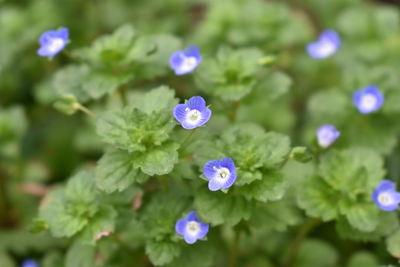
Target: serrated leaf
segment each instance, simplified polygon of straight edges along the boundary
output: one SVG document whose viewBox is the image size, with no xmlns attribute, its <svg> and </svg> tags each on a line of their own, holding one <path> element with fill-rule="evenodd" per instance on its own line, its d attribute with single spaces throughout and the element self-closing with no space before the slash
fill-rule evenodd
<svg viewBox="0 0 400 267">
<path fill-rule="evenodd" d="M 148 150 L 144 153 L 137 153 L 134 157 L 133 162 L 135 167 L 141 169 L 141 171 L 150 176 L 157 175 L 162 175 L 170 173 L 173 169 L 174 165 L 178 162 L 178 157 L 179 155 L 177 151 L 180 146 L 176 143 L 167 143 L 163 145 L 155 147 L 152 149 Z"/>
<path fill-rule="evenodd" d="M 175 91 L 166 86 L 161 86 L 148 92 L 143 94 L 131 94 L 129 99 L 129 103 L 134 107 L 140 110 L 145 113 L 150 114 L 153 112 L 163 111 L 166 112 L 172 112 L 173 107 L 178 103 L 178 99 L 175 98 Z"/>
<path fill-rule="evenodd" d="M 341 237 L 346 239 L 350 239 L 358 241 L 378 241 L 382 237 L 386 236 L 393 232 L 399 225 L 398 219 L 396 215 L 392 213 L 381 212 L 379 216 L 379 222 L 377 226 L 374 231 L 370 232 L 363 232 L 351 226 L 347 219 L 342 218 L 337 221 L 336 225 L 336 229 Z"/>
<path fill-rule="evenodd" d="M 175 258 L 179 256 L 180 252 L 180 248 L 178 244 L 172 242 L 162 241 L 154 241 L 146 243 L 146 247 L 145 250 L 151 261 L 155 266 L 161 266 L 169 263 Z"/>
<path fill-rule="evenodd" d="M 232 226 L 237 224 L 243 219 L 249 219 L 251 212 L 251 206 L 249 202 L 247 202 L 245 198 L 240 196 L 235 196 L 218 191 L 212 192 L 206 188 L 198 190 L 195 200 L 195 204 L 196 210 L 204 220 L 204 221 L 213 225 L 217 225 L 224 224 Z"/>
<path fill-rule="evenodd" d="M 254 76 L 260 69 L 259 59 L 263 56 L 262 52 L 255 48 L 245 48 L 234 50 L 224 47 L 219 49 L 216 58 L 206 58 L 199 67 L 196 73 L 196 81 L 201 89 L 220 98 L 225 101 L 238 101 L 250 92 L 256 84 Z"/>
<path fill-rule="evenodd" d="M 207 267 L 215 265 L 215 260 L 214 260 L 217 248 L 216 250 L 215 246 L 214 246 L 207 242 L 199 242 L 194 246 L 185 246 L 181 251 L 180 256 L 174 259 L 171 263 L 166 266 L 171 267 L 186 267 L 190 261 L 190 267 Z"/>
<path fill-rule="evenodd" d="M 65 267 L 83 267 L 94 266 L 95 256 L 95 248 L 91 246 L 85 245 L 82 244 L 78 242 L 74 242 L 72 246 L 68 249 L 66 256 L 65 263 Z"/>
<path fill-rule="evenodd" d="M 287 185 L 284 180 L 281 172 L 275 171 L 265 171 L 262 176 L 261 180 L 256 180 L 249 185 L 245 185 L 241 188 L 241 192 L 246 198 L 251 199 L 255 199 L 264 202 L 276 200 L 282 198 L 285 192 Z"/>
<path fill-rule="evenodd" d="M 115 225 L 115 220 L 117 216 L 117 212 L 110 206 L 103 206 L 95 215 L 95 216 L 91 218 L 90 223 L 79 236 L 80 241 L 83 243 L 92 245 L 102 238 L 107 236 L 113 233 Z"/>
<path fill-rule="evenodd" d="M 353 203 L 349 208 L 349 209 L 345 211 L 345 215 L 351 225 L 355 228 L 365 232 L 370 232 L 374 230 L 377 226 L 379 222 L 379 211 L 374 204 L 370 203 Z"/>
<path fill-rule="evenodd" d="M 115 191 L 121 192 L 127 188 L 135 182 L 139 183 L 144 182 L 147 178 L 147 176 L 142 174 L 138 170 L 134 165 L 133 160 L 133 155 L 127 152 L 118 150 L 114 150 L 112 151 L 107 151 L 99 161 L 96 170 L 96 183 L 99 188 L 107 193 L 111 193 Z"/>
<path fill-rule="evenodd" d="M 317 176 L 311 176 L 307 181 L 302 188 L 297 191 L 299 205 L 304 209 L 309 216 L 315 217 L 319 217 L 326 221 L 331 220 L 337 217 L 338 213 L 337 207 L 338 193 L 333 190 L 321 177 Z"/>
</svg>

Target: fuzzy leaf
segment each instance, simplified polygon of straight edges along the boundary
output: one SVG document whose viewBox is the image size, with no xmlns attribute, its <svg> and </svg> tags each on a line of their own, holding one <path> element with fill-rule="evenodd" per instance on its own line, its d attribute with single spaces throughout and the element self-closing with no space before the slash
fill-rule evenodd
<svg viewBox="0 0 400 267">
<path fill-rule="evenodd" d="M 160 241 L 153 241 L 146 244 L 146 253 L 149 257 L 152 263 L 156 266 L 161 266 L 169 263 L 175 258 L 179 256 L 180 252 L 180 248 L 178 244 L 172 242 Z"/>
<path fill-rule="evenodd" d="M 270 172 L 265 172 L 261 179 L 262 180 L 257 180 L 252 183 L 248 185 L 244 185 L 241 189 L 241 193 L 247 198 L 251 199 L 253 198 L 260 201 L 265 202 L 273 200 L 277 200 L 283 197 L 286 189 L 286 184 L 283 178 L 282 173 L 275 171 L 268 171 Z"/>
</svg>

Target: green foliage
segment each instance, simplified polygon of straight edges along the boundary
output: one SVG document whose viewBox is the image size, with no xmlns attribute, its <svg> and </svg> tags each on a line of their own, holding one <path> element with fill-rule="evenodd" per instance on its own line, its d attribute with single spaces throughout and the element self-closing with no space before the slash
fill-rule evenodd
<svg viewBox="0 0 400 267">
<path fill-rule="evenodd" d="M 196 267 L 219 266 L 326 266 L 394 266 L 400 257 L 398 211 L 382 212 L 371 197 L 378 184 L 384 179 L 389 179 L 399 186 L 400 82 L 399 70 L 400 24 L 399 10 L 392 5 L 362 0 L 304 1 L 220 0 L 79 1 L 33 0 L 29 1 L 0 1 L 0 228 L 0 267 L 15 267 L 31 257 L 42 267 L 65 266 L 69 267 L 188 266 Z M 173 116 L 173 108 L 193 96 L 203 96 L 212 112 L 210 120 L 201 127 L 191 130 L 183 129 Z M 235 162 L 237 177 L 231 188 L 210 192 L 203 172 L 204 163 L 230 157 Z M 37 56 L 38 40 L 42 32 L 68 26 L 70 40 L 60 53 L 50 59 Z M 310 57 L 306 48 L 325 29 L 336 30 L 342 41 L 339 51 L 323 61 Z M 202 222 L 210 225 L 206 237 L 189 246 L 175 230 L 175 223 L 194 210 Z M 372 114 L 360 114 L 352 100 L 353 92 L 370 84 L 378 86 L 385 99 L 383 106 Z M 172 54 L 191 45 L 197 45 L 201 54 L 199 65 L 188 75 L 175 75 L 170 59 Z M 319 146 L 315 130 L 326 124 L 334 125 L 341 133 L 330 147 Z"/>
</svg>

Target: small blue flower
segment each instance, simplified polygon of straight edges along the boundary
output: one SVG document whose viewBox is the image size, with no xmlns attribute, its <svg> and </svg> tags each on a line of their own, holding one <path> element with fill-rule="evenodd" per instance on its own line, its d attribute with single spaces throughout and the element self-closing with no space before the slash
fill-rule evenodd
<svg viewBox="0 0 400 267">
<path fill-rule="evenodd" d="M 353 102 L 356 107 L 359 111 L 360 113 L 365 114 L 371 113 L 379 109 L 384 103 L 384 95 L 380 92 L 378 87 L 374 85 L 368 85 L 366 87 L 356 91 L 353 94 Z"/>
<path fill-rule="evenodd" d="M 317 140 L 319 145 L 324 148 L 329 147 L 332 143 L 336 141 L 336 139 L 340 136 L 340 132 L 332 125 L 323 125 L 317 129 L 316 136 L 317 134 Z"/>
<path fill-rule="evenodd" d="M 212 113 L 210 109 L 207 108 L 205 100 L 199 96 L 194 96 L 189 99 L 186 104 L 180 104 L 176 105 L 173 111 L 173 114 L 177 121 L 181 124 L 183 128 L 188 129 L 193 129 L 201 126 L 205 124 L 210 118 Z"/>
<path fill-rule="evenodd" d="M 202 58 L 198 47 L 193 45 L 189 47 L 185 50 L 175 51 L 177 52 L 173 53 L 171 57 L 169 62 L 171 67 L 175 72 L 176 75 L 183 75 L 189 73 L 190 73 L 199 65 L 202 60 Z"/>
<path fill-rule="evenodd" d="M 29 259 L 27 259 L 22 262 L 21 267 L 39 267 L 39 265 L 35 260 Z"/>
<path fill-rule="evenodd" d="M 322 59 L 327 58 L 331 56 L 338 51 L 341 45 L 341 41 L 339 36 L 337 32 L 333 30 L 324 30 L 320 35 L 318 40 L 307 45 L 307 51 L 310 56 L 316 59 Z"/>
<path fill-rule="evenodd" d="M 223 158 L 220 160 L 213 160 L 209 161 L 204 165 L 203 169 L 203 173 L 205 177 L 209 180 L 208 188 L 212 191 L 216 191 L 222 189 L 226 189 L 232 186 L 236 179 L 236 168 L 234 163 L 231 158 Z"/>
<path fill-rule="evenodd" d="M 198 239 L 200 239 L 204 238 L 207 234 L 209 230 L 209 224 L 206 224 L 200 221 L 197 216 L 195 211 L 192 211 L 188 213 L 186 217 L 178 220 L 175 225 L 175 230 L 179 235 L 183 236 L 184 239 L 187 244 L 191 244 L 195 243 Z"/>
<path fill-rule="evenodd" d="M 382 180 L 374 191 L 372 195 L 372 199 L 379 208 L 384 211 L 392 211 L 397 209 L 400 202 L 400 193 L 395 190 L 395 186 L 393 182 L 389 180 Z"/>
<path fill-rule="evenodd" d="M 69 41 L 69 32 L 67 28 L 64 27 L 57 30 L 50 30 L 43 33 L 42 34 L 39 39 L 40 47 L 37 52 L 39 56 L 46 57 L 53 57 L 57 54 L 62 50 L 63 50 Z"/>
</svg>

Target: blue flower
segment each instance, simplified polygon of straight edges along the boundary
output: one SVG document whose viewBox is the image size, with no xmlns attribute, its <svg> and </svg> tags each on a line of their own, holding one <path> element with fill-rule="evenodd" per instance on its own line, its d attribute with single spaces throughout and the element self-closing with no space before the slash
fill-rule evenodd
<svg viewBox="0 0 400 267">
<path fill-rule="evenodd" d="M 27 259 L 22 262 L 21 267 L 39 267 L 39 265 L 35 260 L 29 259 Z"/>
<path fill-rule="evenodd" d="M 341 41 L 339 36 L 337 32 L 333 30 L 324 30 L 320 35 L 318 40 L 307 45 L 307 51 L 310 56 L 316 59 L 320 59 L 327 58 L 331 56 L 338 51 L 341 45 Z"/>
<path fill-rule="evenodd" d="M 323 125 L 317 129 L 316 136 L 317 134 L 317 140 L 319 145 L 324 148 L 328 147 L 340 136 L 340 132 L 332 125 Z"/>
<path fill-rule="evenodd" d="M 171 67 L 175 72 L 176 75 L 183 75 L 189 73 L 190 73 L 199 65 L 202 60 L 202 58 L 198 47 L 193 45 L 189 47 L 185 50 L 175 51 L 177 52 L 173 53 L 171 57 L 169 62 Z"/>
<path fill-rule="evenodd" d="M 205 124 L 210 118 L 212 113 L 210 109 L 206 107 L 206 102 L 202 97 L 198 96 L 194 96 L 189 99 L 186 104 L 180 104 L 176 105 L 173 111 L 173 114 L 177 121 L 181 124 L 183 128 L 187 129 L 191 129 L 199 127 Z"/>
<path fill-rule="evenodd" d="M 382 93 L 380 92 L 378 87 L 374 85 L 368 85 L 366 87 L 356 91 L 353 94 L 353 102 L 356 107 L 359 111 L 360 113 L 365 114 L 371 113 L 379 109 L 384 103 L 384 97 Z"/>
<path fill-rule="evenodd" d="M 209 230 L 209 224 L 206 224 L 200 221 L 197 216 L 195 211 L 192 211 L 188 213 L 186 217 L 178 220 L 175 225 L 175 230 L 179 235 L 183 236 L 184 239 L 187 244 L 191 244 L 195 243 L 198 239 L 201 239 L 205 237 Z"/>
<path fill-rule="evenodd" d="M 62 50 L 63 50 L 69 41 L 69 32 L 67 28 L 64 27 L 57 30 L 50 30 L 43 33 L 42 34 L 39 39 L 40 47 L 37 52 L 39 56 L 46 57 L 53 57 L 57 54 Z"/>
<path fill-rule="evenodd" d="M 234 162 L 231 158 L 224 158 L 220 160 L 213 160 L 209 161 L 204 165 L 203 169 L 203 173 L 205 177 L 209 180 L 208 188 L 212 191 L 216 191 L 222 189 L 226 189 L 232 186 L 236 179 L 236 170 Z"/>
<path fill-rule="evenodd" d="M 372 195 L 372 199 L 379 208 L 384 211 L 392 211 L 397 209 L 400 202 L 400 193 L 395 190 L 395 186 L 393 182 L 389 180 L 382 180 L 374 191 Z"/>
</svg>

